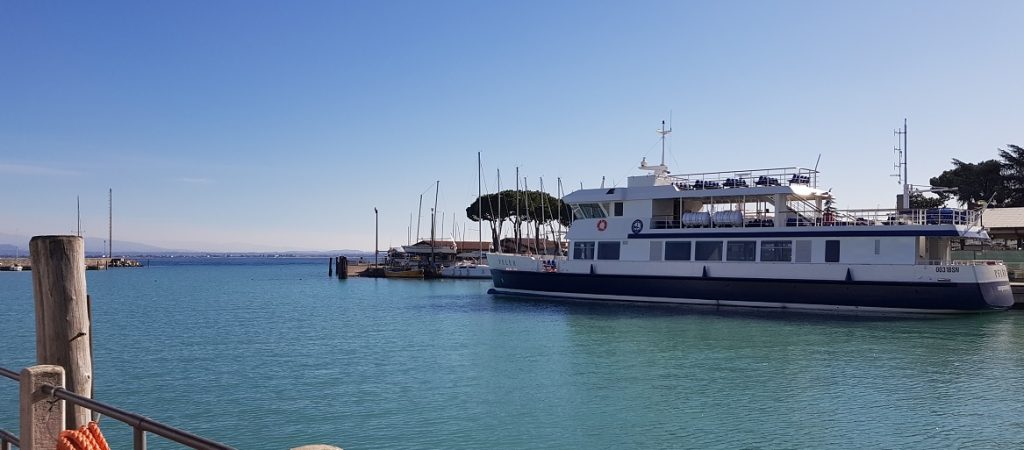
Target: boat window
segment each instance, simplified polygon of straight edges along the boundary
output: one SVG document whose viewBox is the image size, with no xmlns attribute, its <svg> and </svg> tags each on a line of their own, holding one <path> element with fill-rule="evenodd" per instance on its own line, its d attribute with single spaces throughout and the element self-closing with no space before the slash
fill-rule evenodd
<svg viewBox="0 0 1024 450">
<path fill-rule="evenodd" d="M 756 241 L 728 241 L 727 246 L 726 257 L 727 261 L 754 261 L 756 257 Z"/>
<path fill-rule="evenodd" d="M 593 203 L 589 203 L 583 204 L 574 205 L 574 213 L 578 210 L 577 217 L 586 218 L 602 218 L 606 217 L 605 213 L 599 204 Z"/>
<path fill-rule="evenodd" d="M 839 262 L 840 258 L 840 240 L 825 240 L 825 262 Z"/>
<path fill-rule="evenodd" d="M 595 253 L 595 244 L 592 240 L 588 242 L 574 242 L 573 255 L 573 259 L 579 260 L 584 259 L 594 259 Z"/>
<path fill-rule="evenodd" d="M 620 242 L 616 241 L 610 242 L 598 242 L 598 248 L 597 259 L 602 260 L 618 260 L 620 256 Z"/>
<path fill-rule="evenodd" d="M 650 261 L 658 261 L 662 260 L 662 251 L 663 241 L 650 241 Z"/>
<path fill-rule="evenodd" d="M 621 202 L 615 202 L 613 205 L 614 212 L 613 215 L 616 216 L 623 216 L 623 203 Z"/>
<path fill-rule="evenodd" d="M 691 259 L 691 241 L 677 241 L 673 242 L 665 242 L 665 260 L 678 260 L 687 261 Z"/>
<path fill-rule="evenodd" d="M 722 249 L 723 245 L 722 241 L 697 241 L 695 244 L 695 252 L 694 259 L 700 261 L 722 261 Z"/>
<path fill-rule="evenodd" d="M 788 240 L 781 241 L 777 240 L 766 240 L 761 242 L 761 261 L 784 262 L 788 262 L 792 261 L 793 242 Z"/>
<path fill-rule="evenodd" d="M 812 258 L 812 241 L 808 240 L 796 240 L 795 243 L 795 261 L 799 263 L 806 263 L 811 262 Z"/>
</svg>

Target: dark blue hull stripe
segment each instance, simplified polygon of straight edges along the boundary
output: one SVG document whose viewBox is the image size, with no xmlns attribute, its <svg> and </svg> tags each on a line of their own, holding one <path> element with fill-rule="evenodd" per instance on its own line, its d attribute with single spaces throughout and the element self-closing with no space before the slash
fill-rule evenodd
<svg viewBox="0 0 1024 450">
<path fill-rule="evenodd" d="M 929 283 L 860 281 L 682 277 L 553 273 L 491 269 L 496 294 L 518 294 L 553 295 L 586 299 L 595 296 L 685 300 L 689 299 L 773 304 L 816 305 L 861 308 L 881 308 L 950 311 L 975 311 L 1010 308 L 1013 304 L 1012 295 L 1007 282 L 982 283 Z M 507 290 L 530 292 L 512 292 Z"/>
<path fill-rule="evenodd" d="M 792 231 L 788 230 L 770 231 L 766 228 L 760 231 L 726 232 L 715 231 L 709 232 L 696 231 L 688 232 L 627 234 L 628 239 L 655 239 L 678 238 L 757 238 L 762 237 L 769 238 L 790 237 L 794 238 L 809 237 L 904 237 L 908 236 L 953 237 L 961 236 L 956 230 L 931 230 L 927 231 L 905 230 L 855 230 L 833 231 Z"/>
</svg>

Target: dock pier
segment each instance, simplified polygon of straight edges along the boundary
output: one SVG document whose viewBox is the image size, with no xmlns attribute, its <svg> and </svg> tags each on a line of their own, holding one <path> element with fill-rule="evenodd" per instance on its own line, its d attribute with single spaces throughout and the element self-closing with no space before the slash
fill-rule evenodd
<svg viewBox="0 0 1024 450">
<path fill-rule="evenodd" d="M 336 273 L 339 279 L 345 279 L 349 277 L 365 277 L 376 278 L 384 277 L 384 269 L 382 266 L 364 262 L 350 262 L 347 257 L 341 256 L 328 258 L 328 277 L 334 277 Z"/>
<path fill-rule="evenodd" d="M 1012 293 L 1014 300 L 1014 304 L 1013 309 L 1024 309 L 1024 282 L 1012 282 L 1012 280 L 1010 284 L 1011 286 Z"/>
</svg>

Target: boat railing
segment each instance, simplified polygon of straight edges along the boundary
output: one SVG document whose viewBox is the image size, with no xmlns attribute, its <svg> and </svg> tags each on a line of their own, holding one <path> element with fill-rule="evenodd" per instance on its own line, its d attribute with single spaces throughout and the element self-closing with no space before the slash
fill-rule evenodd
<svg viewBox="0 0 1024 450">
<path fill-rule="evenodd" d="M 980 223 L 980 212 L 947 208 L 934 208 L 913 210 L 879 209 L 804 211 L 793 210 L 786 212 L 783 226 L 791 227 L 877 226 L 924 225 L 961 225 L 972 226 Z M 706 211 L 677 215 L 657 215 L 650 218 L 649 227 L 653 229 L 710 228 L 753 228 L 776 227 L 776 220 L 781 220 L 782 215 L 771 213 L 747 213 L 735 211 Z"/>
<path fill-rule="evenodd" d="M 968 266 L 977 266 L 1000 265 L 1006 265 L 1002 260 L 927 260 L 925 261 L 919 262 L 919 265 L 945 265 Z"/>
<path fill-rule="evenodd" d="M 836 210 L 830 219 L 828 210 L 822 213 L 822 225 L 856 226 L 867 225 L 977 225 L 980 221 L 980 213 L 976 211 L 964 210 L 949 208 L 931 208 L 927 209 L 910 209 L 906 210 L 886 209 Z"/>
<path fill-rule="evenodd" d="M 818 184 L 818 174 L 816 170 L 797 167 L 784 167 L 779 168 L 755 169 L 673 175 L 669 177 L 677 188 L 684 190 L 697 189 L 708 189 L 780 186 L 787 185 L 805 185 L 816 188 Z"/>
</svg>

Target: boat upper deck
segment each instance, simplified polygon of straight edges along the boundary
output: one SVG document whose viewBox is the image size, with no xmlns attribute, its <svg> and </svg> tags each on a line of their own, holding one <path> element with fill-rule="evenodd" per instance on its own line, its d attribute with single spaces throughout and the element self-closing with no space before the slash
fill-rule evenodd
<svg viewBox="0 0 1024 450">
<path fill-rule="evenodd" d="M 780 168 L 774 168 L 695 173 L 676 175 L 665 175 L 679 190 L 707 190 L 729 188 L 763 187 L 801 185 L 817 189 L 818 174 L 816 170 L 797 167 L 784 167 Z"/>
<path fill-rule="evenodd" d="M 797 167 L 786 167 L 708 172 L 671 175 L 665 165 L 647 165 L 644 161 L 639 168 L 652 174 L 630 177 L 626 188 L 616 187 L 578 190 L 565 196 L 563 200 L 572 206 L 576 219 L 597 219 L 624 215 L 647 220 L 648 229 L 714 228 L 863 227 L 867 226 L 932 225 L 954 225 L 974 228 L 980 225 L 979 212 L 945 208 L 919 209 L 877 209 L 839 210 L 831 206 L 835 199 L 832 193 L 818 188 L 818 170 Z"/>
</svg>

